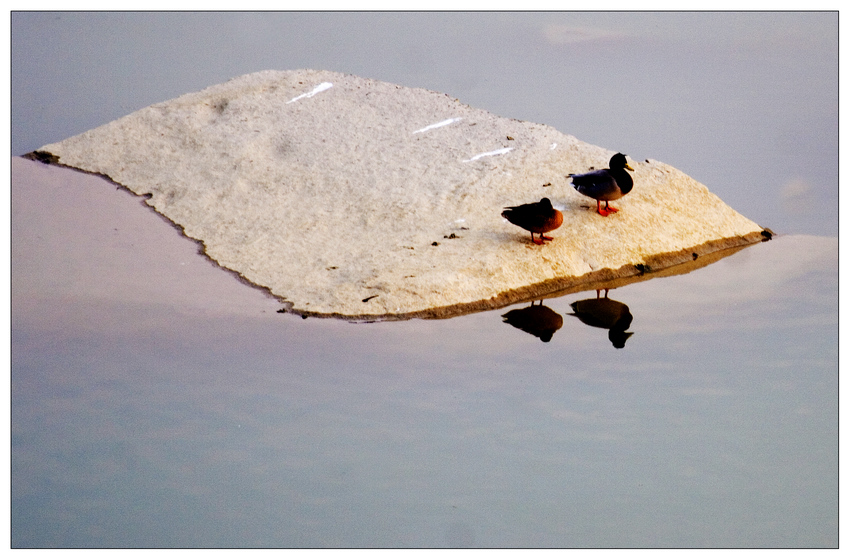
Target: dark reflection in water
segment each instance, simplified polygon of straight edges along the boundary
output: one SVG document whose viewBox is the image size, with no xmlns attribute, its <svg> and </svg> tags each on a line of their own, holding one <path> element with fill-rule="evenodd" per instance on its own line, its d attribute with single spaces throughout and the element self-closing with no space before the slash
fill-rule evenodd
<svg viewBox="0 0 850 560">
<path fill-rule="evenodd" d="M 537 306 L 532 302 L 527 308 L 513 309 L 502 315 L 503 321 L 523 331 L 533 335 L 539 338 L 544 342 L 550 342 L 555 332 L 563 326 L 563 317 L 558 313 L 548 307 L 543 305 L 541 300 Z"/>
<path fill-rule="evenodd" d="M 574 316 L 587 325 L 609 330 L 608 338 L 616 349 L 624 348 L 627 339 L 635 333 L 627 332 L 631 324 L 633 317 L 627 304 L 608 298 L 609 289 L 605 289 L 604 297 L 600 294 L 602 290 L 596 290 L 596 298 L 579 300 L 570 304 L 573 312 L 568 315 Z M 532 335 L 545 342 L 551 341 L 553 334 L 563 326 L 563 318 L 561 314 L 544 305 L 542 299 L 537 305 L 533 301 L 528 307 L 511 310 L 502 315 L 503 322 Z"/>
<path fill-rule="evenodd" d="M 590 326 L 602 328 L 609 331 L 608 337 L 614 347 L 619 349 L 624 348 L 627 339 L 635 333 L 626 332 L 631 324 L 633 317 L 629 311 L 629 307 L 625 304 L 608 298 L 608 289 L 605 289 L 605 297 L 600 297 L 601 290 L 597 290 L 597 297 L 592 299 L 579 300 L 570 304 L 574 312 L 568 315 L 575 316 L 584 323 Z"/>
</svg>

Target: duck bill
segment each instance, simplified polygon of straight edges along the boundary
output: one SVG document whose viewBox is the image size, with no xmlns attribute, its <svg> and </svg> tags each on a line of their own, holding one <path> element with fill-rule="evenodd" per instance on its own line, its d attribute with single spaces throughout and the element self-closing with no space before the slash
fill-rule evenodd
<svg viewBox="0 0 850 560">
<path fill-rule="evenodd" d="M 633 169 L 627 162 L 625 165 L 625 168 L 629 170 L 634 171 L 634 167 Z"/>
</svg>

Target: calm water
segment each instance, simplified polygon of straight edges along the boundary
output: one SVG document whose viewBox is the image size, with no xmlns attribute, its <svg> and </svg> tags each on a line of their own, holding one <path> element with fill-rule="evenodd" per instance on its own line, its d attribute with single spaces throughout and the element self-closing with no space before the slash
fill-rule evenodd
<svg viewBox="0 0 850 560">
<path fill-rule="evenodd" d="M 543 122 L 587 141 L 673 164 L 699 179 L 740 212 L 783 235 L 689 274 L 624 286 L 600 301 L 592 291 L 544 301 L 557 328 L 548 343 L 505 322 L 502 316 L 529 304 L 442 321 L 358 324 L 277 314 L 279 305 L 198 256 L 196 247 L 128 194 L 95 177 L 12 158 L 12 545 L 16 547 L 390 547 L 833 547 L 838 545 L 837 14 L 272 14 L 47 14 L 12 14 L 13 155 L 85 130 L 143 106 L 262 68 L 322 67 L 442 91 L 504 116 Z M 625 318 L 611 331 L 570 314 L 574 303 L 580 312 L 606 307 Z M 628 86 L 597 91 L 587 86 L 592 75 L 628 77 Z"/>
</svg>

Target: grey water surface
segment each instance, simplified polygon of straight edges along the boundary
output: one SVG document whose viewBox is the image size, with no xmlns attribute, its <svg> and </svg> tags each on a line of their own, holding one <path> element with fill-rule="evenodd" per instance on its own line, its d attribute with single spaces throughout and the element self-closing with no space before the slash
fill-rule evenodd
<svg viewBox="0 0 850 560">
<path fill-rule="evenodd" d="M 548 124 L 581 140 L 680 167 L 738 211 L 779 235 L 689 274 L 652 279 L 600 293 L 590 291 L 452 319 L 359 324 L 278 314 L 281 304 L 198 255 L 198 247 L 132 196 L 102 178 L 12 157 L 11 535 L 12 547 L 838 547 L 838 306 L 837 13 L 112 13 L 12 13 L 12 156 L 93 128 L 141 107 L 260 69 L 322 68 L 441 91 L 496 114 Z"/>
</svg>

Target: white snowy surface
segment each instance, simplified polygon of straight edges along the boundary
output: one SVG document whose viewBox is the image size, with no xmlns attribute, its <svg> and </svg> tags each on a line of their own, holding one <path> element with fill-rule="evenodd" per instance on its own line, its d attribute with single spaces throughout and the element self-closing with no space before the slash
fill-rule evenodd
<svg viewBox="0 0 850 560">
<path fill-rule="evenodd" d="M 146 108 L 95 129 L 40 149 L 59 157 L 60 164 L 104 175 L 139 195 L 149 196 L 148 204 L 182 228 L 186 236 L 203 242 L 207 256 L 288 302 L 294 312 L 355 318 L 439 316 L 499 306 L 588 282 L 631 276 L 648 267 L 655 270 L 759 239 L 762 228 L 725 205 L 704 186 L 667 164 L 631 161 L 636 187 L 615 204 L 621 211 L 605 218 L 597 214 L 595 202 L 575 192 L 566 175 L 604 167 L 614 151 L 587 144 L 547 126 L 499 117 L 442 94 L 326 71 L 260 71 Z M 500 217 L 502 207 L 537 201 L 546 196 L 564 212 L 564 223 L 545 246 L 532 245 L 529 234 Z"/>
</svg>

